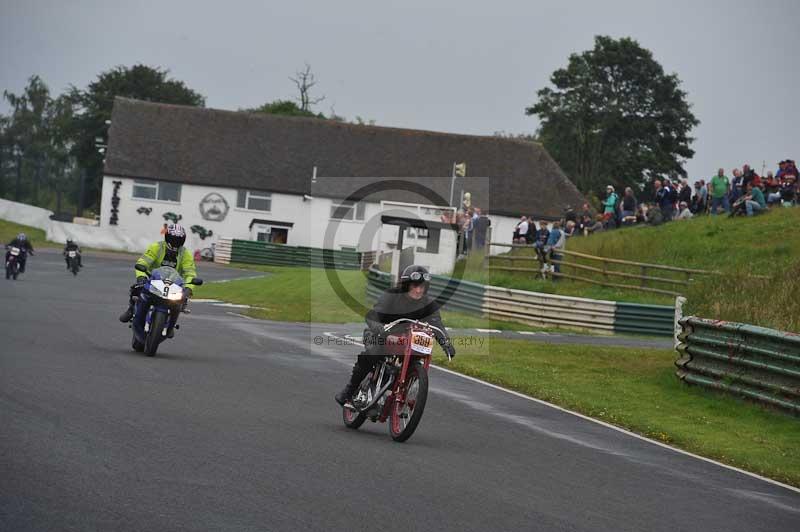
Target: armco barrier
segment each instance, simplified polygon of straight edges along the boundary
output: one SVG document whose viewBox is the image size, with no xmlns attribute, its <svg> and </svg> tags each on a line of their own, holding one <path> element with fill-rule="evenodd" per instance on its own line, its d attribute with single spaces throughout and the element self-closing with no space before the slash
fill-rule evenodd
<svg viewBox="0 0 800 532">
<path fill-rule="evenodd" d="M 284 266 L 332 267 L 336 269 L 361 269 L 362 258 L 360 253 L 354 251 L 336 250 L 324 250 L 320 248 L 300 247 L 253 241 L 221 238 L 215 246 L 215 261 L 224 263 L 237 262 L 245 263 Z"/>
<path fill-rule="evenodd" d="M 680 320 L 681 331 L 678 337 L 679 343 L 677 347 L 680 356 L 676 363 L 678 377 L 688 383 L 742 395 L 754 400 L 783 408 L 800 415 L 800 335 L 744 324 L 688 317 Z"/>
<path fill-rule="evenodd" d="M 481 315 L 493 319 L 519 322 L 535 326 L 553 327 L 554 326 L 610 334 L 619 332 L 663 336 L 672 336 L 674 332 L 674 308 L 666 306 L 633 304 L 539 293 L 493 286 L 486 286 L 471 282 L 454 280 L 441 276 L 432 276 L 430 293 L 445 304 L 445 308 Z M 390 275 L 371 268 L 368 275 L 367 294 L 373 299 L 377 298 L 383 290 L 389 286 Z"/>
</svg>

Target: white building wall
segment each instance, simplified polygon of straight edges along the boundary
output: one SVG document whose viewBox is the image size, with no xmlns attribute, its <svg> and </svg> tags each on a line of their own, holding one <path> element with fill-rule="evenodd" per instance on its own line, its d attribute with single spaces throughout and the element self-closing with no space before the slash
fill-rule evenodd
<svg viewBox="0 0 800 532">
<path fill-rule="evenodd" d="M 386 234 L 390 234 L 390 242 L 396 241 L 397 226 L 386 226 L 381 230 L 380 215 L 388 211 L 396 215 L 403 210 L 408 217 L 418 217 L 418 206 L 396 204 L 386 207 L 374 202 L 366 202 L 363 220 L 331 220 L 330 215 L 334 200 L 327 198 L 305 198 L 299 195 L 272 193 L 271 212 L 236 208 L 238 190 L 233 188 L 181 185 L 180 202 L 133 198 L 133 179 L 105 176 L 103 182 L 100 227 L 105 228 L 116 228 L 132 241 L 155 241 L 161 239 L 160 231 L 165 221 L 163 214 L 171 212 L 181 216 L 180 223 L 187 229 L 187 247 L 193 250 L 209 247 L 221 237 L 244 239 L 256 239 L 250 226 L 253 219 L 294 223 L 288 232 L 287 245 L 340 249 L 344 247 L 355 248 L 360 251 L 388 249 Z M 438 254 L 419 253 L 419 262 L 430 267 L 436 273 L 449 273 L 453 268 L 456 246 L 456 232 L 443 230 L 440 239 L 440 249 Z M 229 206 L 227 214 L 222 221 L 205 220 L 199 208 L 202 201 L 211 192 L 223 197 Z M 116 226 L 110 225 L 115 180 L 121 183 L 116 193 L 119 200 Z M 204 240 L 190 231 L 191 225 L 199 225 L 214 233 Z M 152 209 L 149 215 L 137 212 L 142 207 Z M 324 239 L 329 232 L 333 235 L 332 245 Z M 364 234 L 373 235 L 367 239 Z"/>
</svg>

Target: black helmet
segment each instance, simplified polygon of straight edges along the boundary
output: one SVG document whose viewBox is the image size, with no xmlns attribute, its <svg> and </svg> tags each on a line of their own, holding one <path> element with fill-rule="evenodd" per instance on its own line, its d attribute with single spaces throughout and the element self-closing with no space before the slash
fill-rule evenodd
<svg viewBox="0 0 800 532">
<path fill-rule="evenodd" d="M 186 238 L 186 233 L 182 226 L 175 224 L 170 224 L 165 234 L 165 241 L 169 249 L 176 252 L 185 242 Z"/>
<path fill-rule="evenodd" d="M 427 293 L 431 279 L 431 275 L 425 267 L 417 265 L 410 265 L 404 269 L 400 277 L 400 284 L 403 292 L 408 292 L 409 288 L 412 284 L 424 284 L 426 293 Z"/>
<path fill-rule="evenodd" d="M 66 244 L 69 245 L 74 243 L 72 239 L 70 238 L 69 237 L 66 241 Z"/>
</svg>

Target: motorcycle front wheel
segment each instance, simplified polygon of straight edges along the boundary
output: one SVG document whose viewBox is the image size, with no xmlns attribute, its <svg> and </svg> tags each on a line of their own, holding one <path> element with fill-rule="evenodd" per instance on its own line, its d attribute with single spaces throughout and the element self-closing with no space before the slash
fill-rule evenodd
<svg viewBox="0 0 800 532">
<path fill-rule="evenodd" d="M 342 407 L 342 415 L 345 426 L 351 429 L 357 429 L 365 422 L 366 418 L 365 414 L 357 412 L 357 411 L 346 407 Z"/>
<path fill-rule="evenodd" d="M 409 367 L 402 401 L 395 400 L 391 408 L 389 423 L 389 431 L 393 441 L 403 442 L 410 438 L 416 429 L 421 419 L 426 403 L 428 391 L 428 374 L 422 365 L 418 363 Z"/>
<path fill-rule="evenodd" d="M 155 312 L 154 310 L 152 317 L 149 330 L 145 340 L 145 344 L 144 348 L 145 352 L 148 356 L 153 356 L 155 355 L 162 338 L 162 332 L 166 324 L 167 314 L 163 312 Z"/>
</svg>

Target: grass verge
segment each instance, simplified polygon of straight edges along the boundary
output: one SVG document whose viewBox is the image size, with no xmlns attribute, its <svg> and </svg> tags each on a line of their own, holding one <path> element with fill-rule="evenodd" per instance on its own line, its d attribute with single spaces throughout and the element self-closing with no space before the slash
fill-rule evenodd
<svg viewBox="0 0 800 532">
<path fill-rule="evenodd" d="M 488 348 L 465 347 L 447 367 L 456 371 L 512 389 L 630 430 L 656 440 L 795 486 L 800 486 L 800 454 L 796 450 L 800 435 L 800 419 L 724 394 L 713 393 L 683 384 L 674 374 L 674 352 L 669 350 L 611 348 L 548 344 L 492 338 Z M 440 356 L 436 363 L 445 362 Z"/>
<path fill-rule="evenodd" d="M 372 305 L 366 301 L 366 278 L 363 272 L 346 270 L 337 272 L 343 288 L 362 309 L 359 313 L 343 301 L 332 287 L 324 269 L 232 264 L 231 266 L 269 273 L 266 277 L 217 283 L 210 282 L 195 290 L 196 297 L 218 299 L 228 302 L 259 307 L 247 310 L 247 314 L 253 317 L 281 321 L 328 323 L 346 323 L 363 322 L 365 313 Z M 503 330 L 539 331 L 547 329 L 537 328 L 514 322 L 492 320 L 464 313 L 442 310 L 442 317 L 447 327 L 460 328 L 489 328 Z"/>
</svg>

